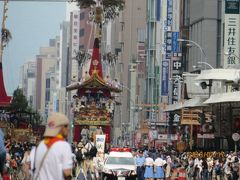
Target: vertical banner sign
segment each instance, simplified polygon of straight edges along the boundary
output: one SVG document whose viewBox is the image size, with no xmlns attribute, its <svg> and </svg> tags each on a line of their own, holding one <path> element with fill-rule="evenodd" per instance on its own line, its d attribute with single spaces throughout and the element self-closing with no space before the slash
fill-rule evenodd
<svg viewBox="0 0 240 180">
<path fill-rule="evenodd" d="M 172 18 L 173 16 L 172 20 L 173 18 L 172 27 L 172 31 L 175 32 L 179 32 L 180 26 L 180 16 L 181 18 L 180 11 L 180 7 L 181 1 L 179 0 L 173 0 L 173 11 L 172 11 L 173 13 Z"/>
<path fill-rule="evenodd" d="M 104 153 L 105 147 L 105 143 L 106 135 L 96 135 L 96 147 L 98 151 L 99 152 L 100 152 Z"/>
<path fill-rule="evenodd" d="M 78 62 L 72 57 L 76 57 L 76 55 L 79 49 L 79 39 L 80 23 L 80 11 L 74 11 L 72 12 L 71 23 L 71 43 L 72 51 L 71 49 L 72 65 L 72 72 L 71 77 L 75 76 L 76 79 L 74 80 L 78 80 Z"/>
<path fill-rule="evenodd" d="M 180 89 L 178 81 L 174 81 L 172 85 L 173 86 L 172 95 L 172 104 L 173 104 L 177 103 L 179 98 L 178 99 L 179 95 L 179 87 Z"/>
<path fill-rule="evenodd" d="M 173 16 L 173 0 L 167 0 L 167 26 L 171 27 L 172 26 Z"/>
<path fill-rule="evenodd" d="M 178 38 L 179 40 L 179 32 L 172 32 L 172 51 L 173 53 L 177 53 L 180 52 Z"/>
<path fill-rule="evenodd" d="M 160 21 L 161 15 L 161 0 L 157 0 L 157 4 L 156 13 L 156 17 L 157 21 Z"/>
<path fill-rule="evenodd" d="M 171 61 L 165 60 L 162 62 L 162 77 L 161 82 L 162 80 L 161 84 L 162 86 L 161 91 L 161 95 L 164 96 L 168 96 L 168 92 L 169 86 L 168 88 L 169 78 L 169 62 Z"/>
<path fill-rule="evenodd" d="M 169 60 L 171 59 L 172 51 L 172 32 L 171 31 L 167 31 L 166 34 L 166 38 L 165 36 L 166 40 L 166 59 L 170 59 Z"/>
<path fill-rule="evenodd" d="M 224 68 L 231 67 L 240 64 L 239 59 L 236 57 L 239 57 L 239 27 L 239 19 L 240 21 L 239 14 L 239 0 L 225 0 L 225 20 L 224 18 L 225 24 L 224 44 L 224 54 L 227 53 L 226 57 L 225 55 L 224 58 Z"/>
</svg>

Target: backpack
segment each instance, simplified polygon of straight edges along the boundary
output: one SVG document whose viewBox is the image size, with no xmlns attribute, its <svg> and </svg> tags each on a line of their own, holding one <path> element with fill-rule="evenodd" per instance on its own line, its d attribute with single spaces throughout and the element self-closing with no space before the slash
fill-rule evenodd
<svg viewBox="0 0 240 180">
<path fill-rule="evenodd" d="M 76 159 L 79 164 L 83 159 L 83 155 L 81 149 L 77 151 L 76 154 Z"/>
<path fill-rule="evenodd" d="M 221 169 L 220 165 L 216 165 L 215 170 L 216 175 L 221 175 Z"/>
<path fill-rule="evenodd" d="M 85 155 L 87 157 L 92 157 L 90 158 L 96 157 L 97 151 L 97 149 L 95 145 L 91 145 L 93 144 L 91 143 L 90 142 L 91 148 Z"/>
</svg>

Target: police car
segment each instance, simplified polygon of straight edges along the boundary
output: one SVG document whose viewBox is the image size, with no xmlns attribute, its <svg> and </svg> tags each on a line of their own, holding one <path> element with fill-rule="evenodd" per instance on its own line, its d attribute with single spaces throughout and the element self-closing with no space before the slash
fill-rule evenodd
<svg viewBox="0 0 240 180">
<path fill-rule="evenodd" d="M 105 180 L 136 180 L 137 175 L 136 174 L 136 167 L 135 160 L 131 152 L 131 149 L 129 148 L 112 148 L 111 147 L 110 152 L 105 161 L 103 168 L 102 175 L 102 179 Z"/>
</svg>

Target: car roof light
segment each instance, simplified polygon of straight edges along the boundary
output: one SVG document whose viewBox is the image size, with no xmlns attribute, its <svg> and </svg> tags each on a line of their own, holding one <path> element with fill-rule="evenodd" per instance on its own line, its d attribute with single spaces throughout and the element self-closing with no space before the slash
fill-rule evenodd
<svg viewBox="0 0 240 180">
<path fill-rule="evenodd" d="M 110 152 L 131 152 L 132 151 L 131 148 L 112 148 L 111 147 Z"/>
</svg>

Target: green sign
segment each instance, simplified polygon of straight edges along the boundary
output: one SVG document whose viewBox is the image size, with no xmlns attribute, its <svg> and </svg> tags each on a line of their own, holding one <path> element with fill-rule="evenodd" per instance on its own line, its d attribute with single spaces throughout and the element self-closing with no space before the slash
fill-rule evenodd
<svg viewBox="0 0 240 180">
<path fill-rule="evenodd" d="M 228 14 L 239 14 L 239 0 L 225 0 L 225 13 Z"/>
</svg>

